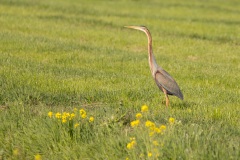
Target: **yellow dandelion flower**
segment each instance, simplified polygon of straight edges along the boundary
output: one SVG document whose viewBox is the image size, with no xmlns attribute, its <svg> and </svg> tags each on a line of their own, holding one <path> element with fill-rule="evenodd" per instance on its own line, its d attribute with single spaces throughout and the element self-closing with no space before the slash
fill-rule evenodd
<svg viewBox="0 0 240 160">
<path fill-rule="evenodd" d="M 64 112 L 63 111 L 62 116 L 67 117 L 68 115 L 68 113 L 67 112 Z"/>
<path fill-rule="evenodd" d="M 63 113 L 61 117 L 63 118 L 67 118 L 67 115 Z"/>
<path fill-rule="evenodd" d="M 75 123 L 74 126 L 74 128 L 77 128 L 80 124 L 79 123 Z"/>
<path fill-rule="evenodd" d="M 64 113 L 62 115 L 62 123 L 65 123 L 67 120 L 67 115 L 68 114 Z"/>
<path fill-rule="evenodd" d="M 38 154 L 34 156 L 35 158 L 35 160 L 42 160 L 42 158 L 40 154 Z"/>
<path fill-rule="evenodd" d="M 129 158 L 127 156 L 125 160 L 129 160 Z"/>
<path fill-rule="evenodd" d="M 80 109 L 80 114 L 83 119 L 87 117 L 87 114 L 85 110 L 84 109 Z"/>
<path fill-rule="evenodd" d="M 164 125 L 162 125 L 158 128 L 162 131 L 166 130 L 166 126 Z"/>
<path fill-rule="evenodd" d="M 94 117 L 92 115 L 89 119 L 89 122 L 93 122 L 94 121 Z"/>
<path fill-rule="evenodd" d="M 148 106 L 147 105 L 143 105 L 141 108 L 141 112 L 147 112 L 148 110 Z"/>
<path fill-rule="evenodd" d="M 160 145 L 159 144 L 156 140 L 154 142 L 153 140 L 153 145 L 156 146 Z"/>
<path fill-rule="evenodd" d="M 66 117 L 70 117 L 70 113 L 66 113 Z"/>
<path fill-rule="evenodd" d="M 152 122 L 148 120 L 145 122 L 145 126 L 152 129 L 153 128 L 155 127 L 155 124 Z"/>
<path fill-rule="evenodd" d="M 148 157 L 152 157 L 152 153 L 150 152 L 148 152 Z"/>
<path fill-rule="evenodd" d="M 19 148 L 18 150 L 17 148 L 13 150 L 13 154 L 14 156 L 18 156 L 19 154 Z"/>
<path fill-rule="evenodd" d="M 161 129 L 156 127 L 155 126 L 154 131 L 157 133 L 161 133 Z"/>
<path fill-rule="evenodd" d="M 55 114 L 55 117 L 58 119 L 62 118 L 61 117 L 61 112 L 60 114 L 59 112 Z"/>
<path fill-rule="evenodd" d="M 62 123 L 66 123 L 67 121 L 66 117 L 62 117 Z"/>
<path fill-rule="evenodd" d="M 127 147 L 129 150 L 134 148 L 136 144 L 136 141 L 135 140 L 131 141 L 131 142 L 127 144 Z"/>
<path fill-rule="evenodd" d="M 70 115 L 71 118 L 74 118 L 75 116 L 74 112 L 73 114 L 72 112 Z"/>
<path fill-rule="evenodd" d="M 75 114 L 73 113 L 71 113 L 69 119 L 70 120 L 72 120 L 75 116 Z"/>
<path fill-rule="evenodd" d="M 133 147 L 131 143 L 128 143 L 127 145 L 127 149 L 132 149 Z"/>
<path fill-rule="evenodd" d="M 174 118 L 170 117 L 169 120 L 169 122 L 171 125 L 174 124 L 175 120 Z"/>
<path fill-rule="evenodd" d="M 142 114 L 141 113 L 137 113 L 136 115 L 136 119 L 138 119 L 142 118 Z"/>
<path fill-rule="evenodd" d="M 131 127 L 135 127 L 139 125 L 140 121 L 141 120 L 136 120 L 131 122 Z"/>
<path fill-rule="evenodd" d="M 87 116 L 86 114 L 82 114 L 81 116 L 84 120 Z"/>
<path fill-rule="evenodd" d="M 80 109 L 80 115 L 85 114 L 86 114 L 86 111 L 84 109 Z"/>
<path fill-rule="evenodd" d="M 53 112 L 49 111 L 51 112 L 48 112 L 48 116 L 51 118 L 52 118 Z"/>
</svg>

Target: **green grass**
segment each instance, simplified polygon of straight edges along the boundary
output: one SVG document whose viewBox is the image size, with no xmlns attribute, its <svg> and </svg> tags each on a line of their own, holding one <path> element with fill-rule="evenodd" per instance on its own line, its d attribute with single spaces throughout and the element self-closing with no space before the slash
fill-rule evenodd
<svg viewBox="0 0 240 160">
<path fill-rule="evenodd" d="M 239 54 L 240 48 L 240 2 L 236 0 L 220 1 L 215 0 L 207 1 L 176 0 L 164 1 L 122 0 L 116 1 L 44 0 L 39 1 L 25 0 L 1 0 L 0 5 L 0 140 L 0 159 L 32 159 L 39 154 L 42 159 L 127 159 L 139 159 L 140 154 L 144 154 L 143 159 L 157 159 L 155 155 L 147 157 L 148 152 L 159 151 L 158 159 L 240 159 L 240 125 L 239 121 L 240 109 L 240 91 L 239 82 L 240 58 Z M 146 25 L 153 35 L 153 48 L 158 64 L 170 73 L 178 83 L 184 95 L 184 102 L 175 97 L 170 97 L 170 107 L 166 108 L 163 102 L 164 96 L 157 88 L 149 70 L 147 54 L 147 39 L 144 33 L 124 28 L 125 25 Z M 94 124 L 83 120 L 79 117 L 73 121 L 82 123 L 76 132 L 70 122 L 63 124 L 56 119 L 48 117 L 48 112 L 72 112 L 74 107 L 86 109 L 88 117 L 95 116 Z M 143 123 L 147 120 L 151 120 L 157 125 L 166 125 L 167 129 L 162 135 L 151 138 Z M 130 123 L 135 120 L 135 115 L 145 103 L 149 106 L 149 111 L 141 120 L 141 126 L 131 128 Z M 134 149 L 130 150 L 126 146 L 130 141 L 130 137 L 135 137 L 137 144 Z M 176 122 L 173 126 L 167 122 L 170 117 L 174 117 Z M 157 140 L 161 146 L 152 146 L 153 140 Z M 72 136 L 69 131 L 74 130 Z"/>
</svg>

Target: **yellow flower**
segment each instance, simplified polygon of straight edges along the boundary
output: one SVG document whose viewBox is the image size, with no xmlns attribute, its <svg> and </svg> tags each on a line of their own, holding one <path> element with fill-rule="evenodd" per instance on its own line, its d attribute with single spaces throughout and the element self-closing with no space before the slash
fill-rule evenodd
<svg viewBox="0 0 240 160">
<path fill-rule="evenodd" d="M 85 114 L 86 114 L 86 111 L 84 109 L 80 109 L 80 115 Z"/>
<path fill-rule="evenodd" d="M 66 117 L 70 117 L 70 113 L 64 112 L 63 112 L 62 116 L 68 118 Z"/>
<path fill-rule="evenodd" d="M 64 114 L 62 114 L 62 118 L 66 118 L 65 119 L 68 117 Z"/>
<path fill-rule="evenodd" d="M 137 113 L 136 115 L 136 119 L 138 119 L 142 118 L 142 114 L 141 113 Z"/>
<path fill-rule="evenodd" d="M 141 108 L 141 112 L 147 112 L 148 110 L 148 106 L 147 105 L 143 105 Z"/>
<path fill-rule="evenodd" d="M 162 132 L 160 128 L 155 127 L 154 130 L 156 133 L 161 133 Z"/>
<path fill-rule="evenodd" d="M 84 120 L 87 116 L 86 114 L 82 114 L 81 116 Z"/>
<path fill-rule="evenodd" d="M 93 122 L 94 121 L 94 117 L 92 115 L 89 119 L 89 122 Z"/>
<path fill-rule="evenodd" d="M 141 120 L 136 120 L 131 122 L 131 127 L 135 127 L 139 125 L 140 121 Z"/>
<path fill-rule="evenodd" d="M 18 156 L 19 154 L 19 150 L 17 148 L 13 150 L 13 154 L 14 156 Z"/>
<path fill-rule="evenodd" d="M 166 130 L 166 126 L 164 125 L 162 125 L 158 128 L 162 131 Z"/>
<path fill-rule="evenodd" d="M 74 123 L 74 128 L 76 128 L 81 124 L 77 123 L 75 125 Z"/>
<path fill-rule="evenodd" d="M 125 160 L 129 160 L 129 158 L 127 156 Z"/>
<path fill-rule="evenodd" d="M 38 154 L 34 156 L 35 158 L 35 160 L 42 160 L 41 156 L 42 155 Z"/>
<path fill-rule="evenodd" d="M 66 117 L 62 117 L 62 123 L 66 123 L 67 122 Z"/>
<path fill-rule="evenodd" d="M 48 116 L 51 118 L 52 118 L 53 112 L 49 111 L 51 112 L 48 112 Z"/>
<path fill-rule="evenodd" d="M 174 124 L 175 120 L 174 118 L 170 117 L 169 120 L 169 122 L 171 125 Z"/>
<path fill-rule="evenodd" d="M 73 114 L 72 112 L 70 115 L 71 118 L 74 118 L 75 116 L 74 112 Z"/>
<path fill-rule="evenodd" d="M 156 146 L 158 146 L 159 145 L 157 141 L 155 141 L 157 140 L 153 141 L 153 145 Z"/>
<path fill-rule="evenodd" d="M 152 122 L 148 120 L 148 121 L 145 122 L 145 126 L 151 131 L 149 134 L 149 136 L 153 136 L 155 132 L 159 132 L 155 125 L 156 124 Z"/>
<path fill-rule="evenodd" d="M 59 112 L 55 114 L 55 117 L 59 119 L 61 118 L 61 112 L 60 114 Z"/>
<path fill-rule="evenodd" d="M 84 109 L 80 109 L 80 114 L 83 119 L 87 117 L 86 111 Z"/>
<path fill-rule="evenodd" d="M 66 123 L 67 122 L 67 118 L 69 114 L 70 113 L 63 112 L 62 117 L 62 123 Z"/>
<path fill-rule="evenodd" d="M 148 152 L 148 157 L 152 157 L 152 153 L 150 152 Z"/>
<path fill-rule="evenodd" d="M 136 144 L 136 141 L 135 140 L 131 141 L 131 142 L 127 144 L 127 147 L 129 150 L 134 148 Z"/>
<path fill-rule="evenodd" d="M 75 114 L 73 113 L 71 113 L 69 119 L 70 120 L 72 120 L 75 116 Z"/>
<path fill-rule="evenodd" d="M 127 146 L 128 149 L 132 149 L 133 147 L 131 143 L 128 143 Z"/>
<path fill-rule="evenodd" d="M 152 131 L 155 127 L 155 124 L 152 122 L 148 120 L 145 122 L 145 126 L 151 129 Z"/>
</svg>

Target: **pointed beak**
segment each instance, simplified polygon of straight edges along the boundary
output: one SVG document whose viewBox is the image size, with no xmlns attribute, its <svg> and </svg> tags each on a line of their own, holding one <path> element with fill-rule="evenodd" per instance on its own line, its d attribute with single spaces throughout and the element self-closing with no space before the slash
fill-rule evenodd
<svg viewBox="0 0 240 160">
<path fill-rule="evenodd" d="M 134 29 L 138 30 L 142 30 L 142 28 L 138 26 L 125 26 L 123 27 Z"/>
</svg>

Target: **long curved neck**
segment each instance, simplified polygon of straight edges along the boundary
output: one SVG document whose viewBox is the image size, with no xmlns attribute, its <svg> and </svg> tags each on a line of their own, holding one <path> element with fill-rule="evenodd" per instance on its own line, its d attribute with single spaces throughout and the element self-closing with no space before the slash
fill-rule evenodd
<svg viewBox="0 0 240 160">
<path fill-rule="evenodd" d="M 150 32 L 147 30 L 143 31 L 145 32 L 148 38 L 148 56 L 150 69 L 153 76 L 154 76 L 155 72 L 157 68 L 157 64 L 155 58 L 153 54 L 152 43 L 152 38 Z"/>
</svg>

